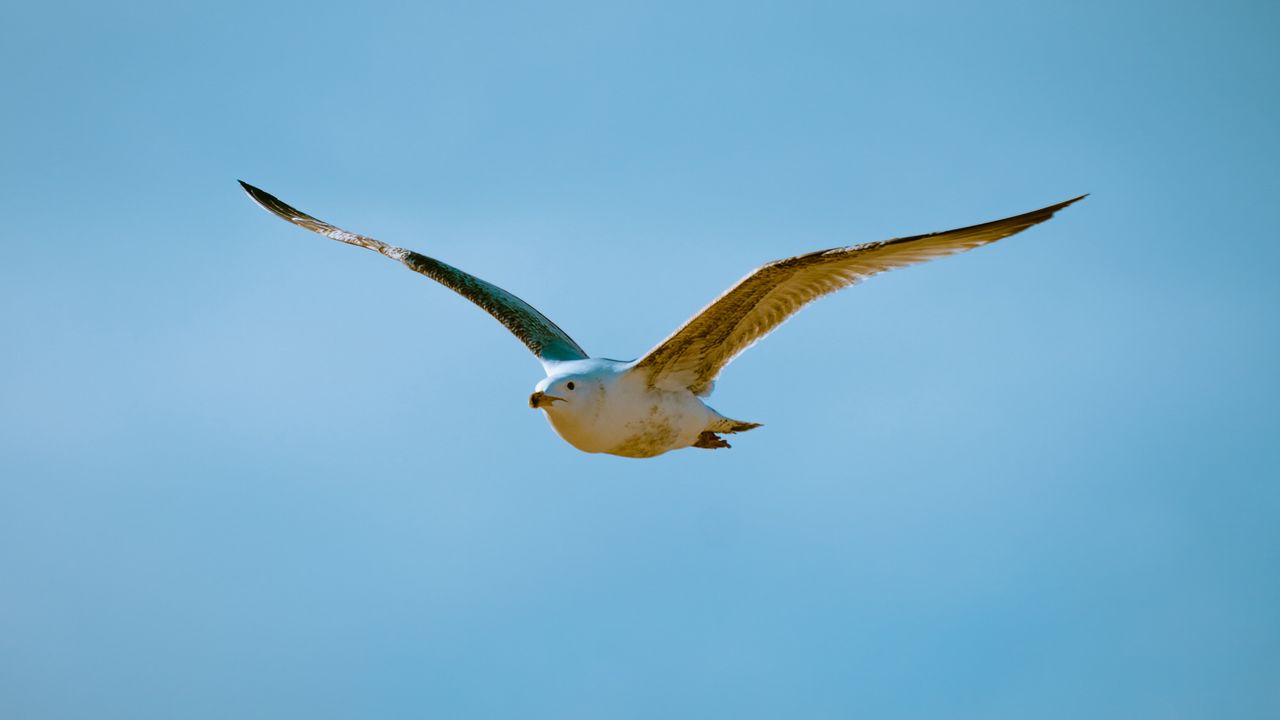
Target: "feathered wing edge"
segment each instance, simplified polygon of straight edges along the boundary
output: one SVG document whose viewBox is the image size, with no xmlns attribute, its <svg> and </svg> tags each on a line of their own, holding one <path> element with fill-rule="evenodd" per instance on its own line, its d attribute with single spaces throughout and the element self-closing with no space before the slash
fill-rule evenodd
<svg viewBox="0 0 1280 720">
<path fill-rule="evenodd" d="M 633 364 L 632 371 L 648 373 L 650 385 L 670 390 L 687 389 L 699 395 L 708 395 L 719 372 L 734 358 L 809 303 L 825 295 L 854 284 L 877 273 L 968 250 L 1014 234 L 1049 219 L 1054 213 L 1087 196 L 1082 196 L 1024 214 L 959 229 L 818 251 L 769 263 L 747 275 Z"/>
<path fill-rule="evenodd" d="M 571 337 L 545 316 L 526 302 L 499 287 L 435 259 L 364 236 L 348 232 L 301 212 L 262 190 L 241 181 L 241 186 L 256 203 L 281 219 L 340 242 L 372 250 L 401 263 L 410 269 L 438 282 L 468 299 L 500 322 L 522 342 L 544 365 L 588 358 L 587 354 Z"/>
</svg>

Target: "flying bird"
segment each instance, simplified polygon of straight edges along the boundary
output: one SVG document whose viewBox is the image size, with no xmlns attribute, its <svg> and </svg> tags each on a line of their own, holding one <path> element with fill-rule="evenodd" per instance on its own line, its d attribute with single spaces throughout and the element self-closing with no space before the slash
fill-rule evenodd
<svg viewBox="0 0 1280 720">
<path fill-rule="evenodd" d="M 687 447 L 710 449 L 731 447 L 721 436 L 758 428 L 760 424 L 726 418 L 702 401 L 711 394 L 717 376 L 727 364 L 810 302 L 881 272 L 964 251 L 1016 234 L 1047 219 L 1084 196 L 1012 217 L 963 228 L 813 252 L 765 264 L 748 274 L 642 357 L 632 362 L 590 357 L 567 333 L 529 304 L 503 289 L 435 259 L 338 228 L 289 206 L 272 195 L 241 181 L 242 187 L 257 204 L 286 221 L 338 241 L 375 251 L 448 287 L 485 310 L 515 335 L 540 361 L 546 374 L 528 399 L 529 407 L 542 410 L 557 434 L 580 451 L 645 459 Z"/>
</svg>

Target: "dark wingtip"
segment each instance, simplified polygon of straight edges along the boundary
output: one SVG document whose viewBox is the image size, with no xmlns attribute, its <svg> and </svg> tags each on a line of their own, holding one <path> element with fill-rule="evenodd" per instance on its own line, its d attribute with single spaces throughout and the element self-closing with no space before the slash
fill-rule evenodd
<svg viewBox="0 0 1280 720">
<path fill-rule="evenodd" d="M 237 181 L 245 192 L 252 198 L 259 201 L 265 197 L 272 197 L 264 191 L 242 180 L 237 180 Z"/>
<path fill-rule="evenodd" d="M 286 221 L 312 231 L 327 235 L 330 230 L 336 230 L 332 226 L 296 209 L 267 192 L 251 185 L 239 179 L 240 185 L 254 202 L 265 210 Z"/>
<path fill-rule="evenodd" d="M 259 189 L 242 180 L 237 179 L 237 181 L 243 190 L 253 199 L 257 201 L 263 192 Z"/>
<path fill-rule="evenodd" d="M 1059 211 L 1087 197 L 1090 195 L 1086 193 L 1071 199 L 1030 212 L 1018 217 L 1027 219 L 1030 225 L 1038 224 L 1047 220 L 1052 217 Z"/>
<path fill-rule="evenodd" d="M 1089 192 L 1062 202 L 1052 207 L 1056 210 L 1065 208 L 1085 198 L 1089 197 Z"/>
<path fill-rule="evenodd" d="M 242 188 L 254 202 L 264 209 L 290 222 L 294 222 L 294 216 L 305 216 L 303 214 L 284 203 L 274 196 L 241 180 L 237 180 Z"/>
</svg>

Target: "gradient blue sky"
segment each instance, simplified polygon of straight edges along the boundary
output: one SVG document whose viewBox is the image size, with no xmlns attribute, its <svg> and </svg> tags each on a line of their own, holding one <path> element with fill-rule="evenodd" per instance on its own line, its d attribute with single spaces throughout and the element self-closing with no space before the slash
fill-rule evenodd
<svg viewBox="0 0 1280 720">
<path fill-rule="evenodd" d="M 47 3 L 6 5 L 0 195 L 6 227 L 0 297 L 0 717 L 15 718 L 1247 718 L 1280 716 L 1280 335 L 1276 199 L 1280 191 L 1280 12 L 1267 3 L 214 3 Z M 595 355 L 636 357 L 754 265 L 798 252 L 986 221 L 1089 192 L 1092 197 L 1024 235 L 963 256 L 889 274 L 812 306 L 728 368 L 711 403 L 730 416 L 765 423 L 726 452 L 683 451 L 645 462 L 577 453 L 524 405 L 541 368 L 509 334 L 467 302 L 377 256 L 313 236 L 266 215 L 239 191 L 242 177 L 321 217 L 449 261 L 509 288 L 545 311 Z"/>
</svg>

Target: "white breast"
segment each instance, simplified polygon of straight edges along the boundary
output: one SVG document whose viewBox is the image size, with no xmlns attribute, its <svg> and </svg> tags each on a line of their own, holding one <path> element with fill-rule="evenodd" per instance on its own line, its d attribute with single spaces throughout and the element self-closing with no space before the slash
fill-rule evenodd
<svg viewBox="0 0 1280 720">
<path fill-rule="evenodd" d="M 673 392 L 649 388 L 642 378 L 621 374 L 595 388 L 595 397 L 573 409 L 558 406 L 547 410 L 547 417 L 558 434 L 575 447 L 586 452 L 611 454 L 637 458 L 650 457 L 691 445 L 715 418 L 714 413 L 689 391 Z"/>
</svg>

